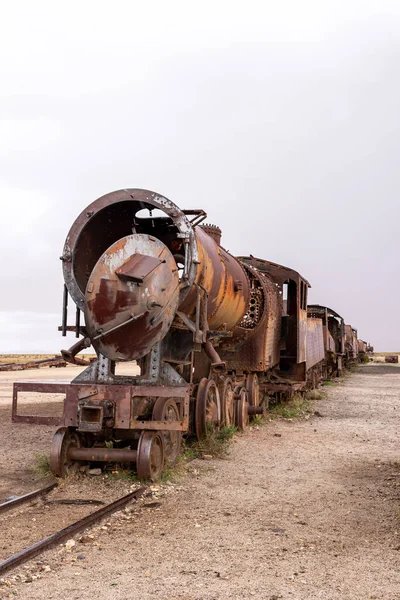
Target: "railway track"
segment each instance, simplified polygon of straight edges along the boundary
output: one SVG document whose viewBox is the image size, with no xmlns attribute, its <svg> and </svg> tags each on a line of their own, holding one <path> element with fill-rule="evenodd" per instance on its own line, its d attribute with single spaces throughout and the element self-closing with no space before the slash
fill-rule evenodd
<svg viewBox="0 0 400 600">
<path fill-rule="evenodd" d="M 132 501 L 138 499 L 144 492 L 147 488 L 145 486 L 125 495 L 63 528 L 20 550 L 0 562 L 0 576 L 36 557 L 43 552 L 57 545 L 79 533 L 113 513 L 123 508 Z M 46 495 L 58 485 L 54 483 L 33 492 L 11 499 L 0 504 L 0 516 L 11 509 L 27 503 L 42 496 Z M 93 504 L 93 501 L 86 501 L 85 504 Z M 79 501 L 71 501 L 68 503 L 79 503 Z"/>
<path fill-rule="evenodd" d="M 29 493 L 20 496 L 16 496 L 9 499 L 0 504 L 0 515 L 18 506 L 26 503 L 39 497 L 47 494 L 51 491 L 57 486 L 57 482 L 55 482 L 44 487 Z"/>
</svg>

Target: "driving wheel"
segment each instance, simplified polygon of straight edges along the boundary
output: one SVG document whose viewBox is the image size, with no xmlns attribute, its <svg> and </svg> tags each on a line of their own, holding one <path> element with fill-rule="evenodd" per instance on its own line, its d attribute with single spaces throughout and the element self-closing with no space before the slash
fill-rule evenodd
<svg viewBox="0 0 400 600">
<path fill-rule="evenodd" d="M 219 391 L 215 382 L 213 379 L 202 378 L 199 384 L 197 392 L 195 412 L 195 429 L 198 440 L 206 437 L 208 432 L 216 429 L 220 426 L 221 418 L 221 412 Z"/>
<path fill-rule="evenodd" d="M 234 425 L 235 419 L 235 411 L 234 388 L 234 384 L 231 378 L 227 376 L 222 383 L 219 388 L 220 397 L 221 405 L 221 420 L 224 425 L 229 426 Z"/>
<path fill-rule="evenodd" d="M 156 481 L 162 472 L 164 465 L 164 447 L 163 438 L 160 432 L 146 431 L 142 431 L 137 448 L 137 474 L 140 479 Z"/>
<path fill-rule="evenodd" d="M 249 423 L 249 419 L 247 395 L 247 390 L 243 387 L 238 386 L 235 390 L 235 402 L 236 406 L 235 415 L 235 425 L 241 430 L 245 430 Z"/>
<path fill-rule="evenodd" d="M 176 422 L 180 423 L 181 419 L 179 409 L 175 401 L 171 398 L 158 397 L 154 405 L 152 415 L 152 420 L 157 421 L 162 421 L 166 423 L 171 422 Z M 180 452 L 181 446 L 182 435 L 181 431 L 163 431 L 162 434 L 164 445 L 165 460 L 167 464 L 172 465 L 176 463 Z"/>
<path fill-rule="evenodd" d="M 63 478 L 73 471 L 76 470 L 80 463 L 69 459 L 68 455 L 70 448 L 80 448 L 82 444 L 79 436 L 74 429 L 67 427 L 61 427 L 55 432 L 53 439 L 50 452 L 50 469 L 54 476 Z"/>
<path fill-rule="evenodd" d="M 258 407 L 260 403 L 260 393 L 258 377 L 256 373 L 252 373 L 248 375 L 246 383 L 246 387 L 248 394 L 248 402 L 250 406 Z"/>
</svg>

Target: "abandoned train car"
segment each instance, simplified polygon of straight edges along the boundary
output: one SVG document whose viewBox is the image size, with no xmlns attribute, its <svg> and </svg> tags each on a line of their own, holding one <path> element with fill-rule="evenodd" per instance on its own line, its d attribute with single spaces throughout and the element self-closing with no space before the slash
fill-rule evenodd
<svg viewBox="0 0 400 600">
<path fill-rule="evenodd" d="M 345 324 L 345 366 L 348 366 L 354 363 L 358 362 L 359 349 L 358 348 L 358 341 L 357 330 L 350 325 Z"/>
<path fill-rule="evenodd" d="M 333 310 L 327 307 L 319 305 L 308 305 L 308 313 L 309 317 L 322 319 L 323 325 L 323 330 L 325 357 L 323 367 L 323 373 L 324 379 L 330 379 L 336 376 L 340 376 L 343 369 L 343 359 L 345 351 L 345 325 L 343 317 Z"/>
<path fill-rule="evenodd" d="M 122 462 L 135 464 L 139 477 L 154 480 L 159 476 L 166 462 L 172 465 L 178 458 L 183 434 L 191 432 L 201 438 L 211 428 L 232 424 L 245 429 L 250 416 L 263 412 L 266 399 L 274 395 L 280 397 L 318 385 L 324 376 L 340 373 L 346 341 L 343 318 L 326 307 L 307 307 L 309 282 L 294 270 L 253 256 L 234 257 L 221 246 L 221 229 L 212 225 L 204 225 L 206 214 L 201 210 L 183 210 L 161 195 L 142 189 L 127 189 L 108 194 L 93 202 L 79 215 L 68 233 L 62 256 L 65 286 L 61 332 L 74 331 L 78 341 L 62 353 L 65 360 L 74 363 L 79 352 L 92 345 L 98 357 L 69 384 L 35 384 L 44 392 L 65 393 L 64 412 L 51 447 L 51 470 L 57 476 L 64 476 L 82 462 Z M 135 360 L 141 372 L 135 376 L 118 376 L 115 370 L 116 363 Z M 32 417 L 17 415 L 18 383 L 14 391 L 13 420 L 32 422 Z M 67 324 L 68 296 L 75 302 L 76 313 L 74 325 Z"/>
</svg>

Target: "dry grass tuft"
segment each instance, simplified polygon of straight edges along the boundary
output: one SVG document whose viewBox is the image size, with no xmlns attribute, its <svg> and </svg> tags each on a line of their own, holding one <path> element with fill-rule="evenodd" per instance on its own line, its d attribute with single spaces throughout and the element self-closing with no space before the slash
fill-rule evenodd
<svg viewBox="0 0 400 600">
<path fill-rule="evenodd" d="M 47 476 L 51 474 L 50 465 L 50 459 L 49 454 L 44 453 L 42 454 L 35 454 L 35 463 L 32 467 L 32 470 L 36 472 L 39 475 L 43 477 Z"/>
<path fill-rule="evenodd" d="M 299 419 L 311 414 L 313 411 L 309 401 L 306 396 L 298 393 L 293 395 L 287 402 L 275 404 L 275 405 L 269 408 L 268 414 L 270 418 Z"/>
<path fill-rule="evenodd" d="M 184 458 L 201 458 L 204 456 L 211 456 L 214 458 L 224 458 L 228 454 L 230 442 L 237 431 L 237 428 L 233 426 L 227 426 L 220 429 L 216 429 L 212 427 L 208 429 L 206 437 L 187 446 L 183 454 Z"/>
<path fill-rule="evenodd" d="M 320 400 L 326 397 L 326 393 L 319 389 L 314 389 L 312 390 L 308 390 L 305 395 L 306 399 L 312 401 L 316 400 Z"/>
</svg>

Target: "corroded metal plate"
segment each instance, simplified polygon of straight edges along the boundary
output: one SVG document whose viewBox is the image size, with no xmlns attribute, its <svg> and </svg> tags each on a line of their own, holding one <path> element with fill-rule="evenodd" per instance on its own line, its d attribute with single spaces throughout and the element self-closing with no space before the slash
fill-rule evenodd
<svg viewBox="0 0 400 600">
<path fill-rule="evenodd" d="M 96 264 L 89 278 L 85 293 L 85 324 L 92 343 L 95 349 L 108 358 L 118 361 L 127 361 L 140 358 L 147 354 L 153 346 L 165 336 L 175 315 L 179 298 L 179 278 L 176 263 L 170 251 L 160 240 L 146 234 L 132 234 L 117 241 L 106 250 Z"/>
</svg>

